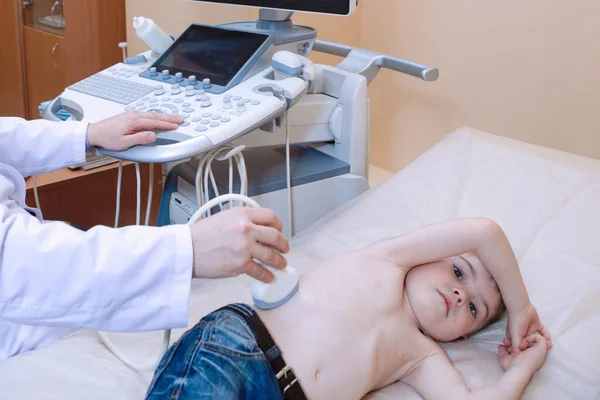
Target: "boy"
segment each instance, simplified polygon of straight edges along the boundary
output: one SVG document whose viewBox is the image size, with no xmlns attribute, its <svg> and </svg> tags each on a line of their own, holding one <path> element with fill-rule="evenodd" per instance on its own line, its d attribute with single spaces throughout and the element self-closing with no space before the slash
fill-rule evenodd
<svg viewBox="0 0 600 400">
<path fill-rule="evenodd" d="M 427 226 L 411 233 L 374 244 L 364 249 L 346 252 L 332 257 L 303 277 L 298 293 L 282 307 L 268 311 L 254 310 L 246 305 L 231 305 L 208 315 L 168 350 L 156 371 L 148 393 L 148 399 L 265 399 L 278 398 L 303 399 L 359 399 L 368 393 L 399 380 L 411 386 L 427 400 L 475 398 L 519 398 L 534 372 L 541 367 L 551 343 L 548 331 L 541 325 L 536 311 L 530 302 L 518 269 L 516 258 L 502 229 L 493 221 L 479 218 L 467 218 Z M 499 348 L 499 360 L 506 372 L 495 385 L 474 389 L 467 386 L 436 341 L 452 341 L 472 334 L 499 316 L 505 306 L 508 312 L 507 338 Z"/>
</svg>

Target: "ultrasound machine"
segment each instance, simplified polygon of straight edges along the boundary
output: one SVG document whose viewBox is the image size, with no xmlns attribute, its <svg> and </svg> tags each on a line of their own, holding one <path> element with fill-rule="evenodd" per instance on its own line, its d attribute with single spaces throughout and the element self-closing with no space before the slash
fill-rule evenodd
<svg viewBox="0 0 600 400">
<path fill-rule="evenodd" d="M 259 20 L 230 23 L 214 26 L 192 24 L 161 53 L 151 50 L 112 66 L 66 88 L 44 111 L 44 118 L 58 121 L 57 113 L 67 109 L 72 119 L 93 123 L 128 110 L 181 115 L 185 120 L 177 130 L 158 132 L 155 144 L 138 146 L 119 152 L 96 148 L 94 152 L 138 163 L 162 163 L 166 178 L 159 214 L 159 225 L 186 223 L 202 204 L 219 194 L 232 192 L 245 194 L 279 215 L 289 236 L 301 231 L 331 211 L 368 189 L 369 107 L 366 88 L 381 68 L 387 68 L 430 81 L 438 79 L 438 69 L 363 49 L 317 40 L 317 31 L 310 27 L 292 24 L 293 11 L 345 16 L 354 13 L 358 0 L 207 0 L 202 3 L 218 3 L 259 8 Z M 313 64 L 309 57 L 315 51 L 344 57 L 336 66 Z"/>
</svg>

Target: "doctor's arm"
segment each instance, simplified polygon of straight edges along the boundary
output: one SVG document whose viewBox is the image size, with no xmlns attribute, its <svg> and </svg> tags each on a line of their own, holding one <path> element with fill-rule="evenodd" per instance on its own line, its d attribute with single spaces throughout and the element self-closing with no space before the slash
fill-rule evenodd
<svg viewBox="0 0 600 400">
<path fill-rule="evenodd" d="M 56 326 L 125 331 L 143 331 L 187 326 L 188 299 L 193 271 L 193 247 L 189 226 L 149 227 L 137 226 L 115 229 L 99 226 L 84 232 L 61 222 L 42 222 L 25 212 L 14 212 L 4 204 L 0 204 L 0 319 L 28 325 Z"/>
<path fill-rule="evenodd" d="M 280 254 L 289 252 L 289 244 L 281 232 L 282 224 L 273 211 L 262 208 L 253 209 L 240 207 L 222 212 L 191 225 L 177 225 L 162 227 L 133 226 L 117 229 L 99 226 L 84 232 L 61 222 L 41 222 L 24 211 L 16 211 L 5 204 L 0 204 L 0 319 L 22 324 L 84 328 L 111 331 L 145 331 L 188 326 L 188 299 L 192 278 L 218 278 L 246 274 L 267 282 L 273 280 L 273 275 L 253 260 L 264 263 L 278 269 L 286 268 L 286 259 Z"/>
<path fill-rule="evenodd" d="M 39 174 L 59 169 L 85 161 L 86 145 L 86 138 L 90 147 L 101 147 L 111 150 L 123 150 L 136 145 L 153 143 L 156 139 L 155 130 L 175 130 L 183 120 L 179 115 L 165 115 L 150 113 L 139 113 L 130 111 L 90 125 L 86 123 L 73 121 L 57 122 L 38 120 L 27 121 L 20 118 L 0 117 L 0 163 L 12 166 L 24 176 Z"/>
</svg>

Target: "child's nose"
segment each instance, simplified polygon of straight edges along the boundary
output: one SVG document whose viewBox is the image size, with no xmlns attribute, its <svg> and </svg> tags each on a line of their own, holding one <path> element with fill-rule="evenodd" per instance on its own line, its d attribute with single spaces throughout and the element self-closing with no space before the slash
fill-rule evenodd
<svg viewBox="0 0 600 400">
<path fill-rule="evenodd" d="M 463 305 L 466 299 L 466 294 L 463 290 L 458 288 L 454 288 L 453 291 L 454 296 L 456 301 L 456 303 L 458 306 Z"/>
</svg>

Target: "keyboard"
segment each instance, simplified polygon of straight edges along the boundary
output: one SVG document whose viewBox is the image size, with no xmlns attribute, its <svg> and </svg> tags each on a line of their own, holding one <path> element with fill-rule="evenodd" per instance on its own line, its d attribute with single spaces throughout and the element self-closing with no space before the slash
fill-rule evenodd
<svg viewBox="0 0 600 400">
<path fill-rule="evenodd" d="M 116 78 L 100 74 L 95 74 L 69 87 L 69 89 L 107 100 L 124 105 L 128 104 L 150 93 L 154 90 L 153 86 L 146 85 L 129 81 L 124 79 Z"/>
<path fill-rule="evenodd" d="M 118 160 L 112 157 L 104 155 L 97 155 L 86 152 L 86 161 L 80 164 L 74 165 L 67 167 L 71 170 L 75 170 L 79 169 L 84 170 L 88 170 L 96 168 L 117 162 Z"/>
</svg>

